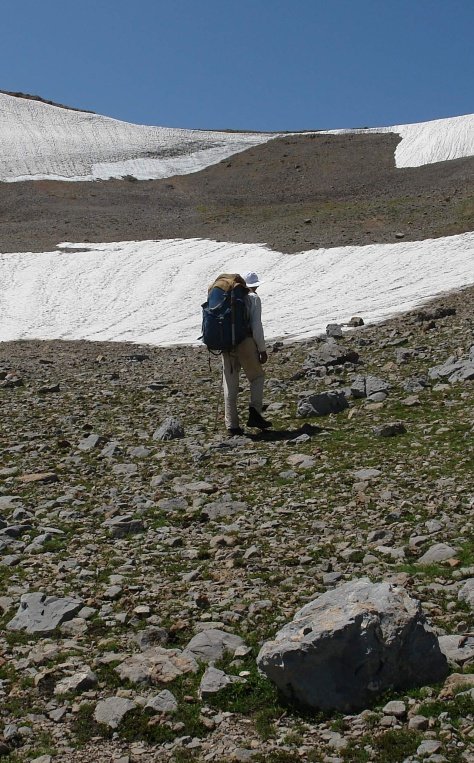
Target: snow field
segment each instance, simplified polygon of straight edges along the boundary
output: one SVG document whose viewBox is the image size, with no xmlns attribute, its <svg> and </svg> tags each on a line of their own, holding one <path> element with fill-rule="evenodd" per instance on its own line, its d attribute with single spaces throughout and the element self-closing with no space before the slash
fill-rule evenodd
<svg viewBox="0 0 474 763">
<path fill-rule="evenodd" d="M 219 273 L 255 270 L 265 282 L 259 290 L 263 305 L 263 320 L 267 339 L 304 339 L 323 332 L 329 322 L 346 322 L 354 315 L 361 315 L 365 322 L 374 322 L 411 308 L 445 291 L 474 284 L 474 232 L 451 237 L 425 241 L 308 251 L 292 255 L 275 252 L 262 245 L 218 242 L 198 239 L 133 242 L 106 244 L 63 244 L 60 252 L 0 254 L 0 340 L 37 339 L 75 339 L 126 341 L 163 345 L 197 342 L 201 327 L 201 303 L 205 300 L 208 286 Z"/>
<path fill-rule="evenodd" d="M 130 174 L 139 179 L 160 179 L 198 171 L 249 148 L 277 138 L 279 134 L 211 132 L 135 125 L 94 114 L 69 110 L 36 101 L 19 98 L 0 93 L 0 182 L 47 179 L 75 181 L 87 181 L 122 177 Z M 410 167 L 474 155 L 474 114 L 416 124 L 358 130 L 331 130 L 323 134 L 359 132 L 390 132 L 400 134 L 402 139 L 395 152 L 396 167 Z"/>
<path fill-rule="evenodd" d="M 400 135 L 401 140 L 395 151 L 395 163 L 398 168 L 409 167 L 415 167 L 438 162 L 451 160 L 474 155 L 474 115 L 467 115 L 452 118 L 436 120 L 415 124 L 355 130 L 329 130 L 327 134 L 362 133 L 395 133 Z"/>
<path fill-rule="evenodd" d="M 231 133 L 176 129 L 135 125 L 94 114 L 63 109 L 36 101 L 14 97 L 0 93 L 0 181 L 9 182 L 44 179 L 79 181 L 116 178 L 131 174 L 140 179 L 158 179 L 197 171 L 253 146 L 266 142 L 276 136 L 250 133 Z"/>
</svg>

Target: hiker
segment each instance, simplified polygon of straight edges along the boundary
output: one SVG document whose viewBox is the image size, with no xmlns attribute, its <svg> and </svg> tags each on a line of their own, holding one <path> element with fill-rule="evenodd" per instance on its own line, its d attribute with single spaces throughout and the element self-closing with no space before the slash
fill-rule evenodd
<svg viewBox="0 0 474 763">
<path fill-rule="evenodd" d="M 263 328 L 261 318 L 261 301 L 256 292 L 258 287 L 262 284 L 255 272 L 248 272 L 243 277 L 248 292 L 245 297 L 245 301 L 248 313 L 249 325 L 249 335 L 240 342 L 233 351 L 222 352 L 224 400 L 225 410 L 225 426 L 231 435 L 244 434 L 240 426 L 237 407 L 237 399 L 239 388 L 239 372 L 242 367 L 250 384 L 249 414 L 246 426 L 258 428 L 262 430 L 269 428 L 273 424 L 262 417 L 264 380 L 265 376 L 262 366 L 268 361 Z"/>
</svg>

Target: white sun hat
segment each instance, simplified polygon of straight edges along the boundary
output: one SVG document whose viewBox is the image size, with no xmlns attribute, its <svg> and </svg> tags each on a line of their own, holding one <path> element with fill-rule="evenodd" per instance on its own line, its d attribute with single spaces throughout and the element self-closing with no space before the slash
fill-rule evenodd
<svg viewBox="0 0 474 763">
<path fill-rule="evenodd" d="M 243 275 L 244 279 L 248 288 L 256 288 L 261 285 L 262 285 L 263 281 L 260 281 L 258 275 L 254 272 L 248 272 Z"/>
</svg>

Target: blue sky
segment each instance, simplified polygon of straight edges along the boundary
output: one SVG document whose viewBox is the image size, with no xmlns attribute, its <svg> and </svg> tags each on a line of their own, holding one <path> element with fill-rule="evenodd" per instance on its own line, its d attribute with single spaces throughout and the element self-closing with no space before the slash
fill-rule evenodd
<svg viewBox="0 0 474 763">
<path fill-rule="evenodd" d="M 0 10 L 0 89 L 26 92 L 131 122 L 178 127 L 272 130 L 326 129 L 342 127 L 375 126 L 422 121 L 474 112 L 474 77 L 474 0 L 232 0 L 2 0 Z"/>
</svg>

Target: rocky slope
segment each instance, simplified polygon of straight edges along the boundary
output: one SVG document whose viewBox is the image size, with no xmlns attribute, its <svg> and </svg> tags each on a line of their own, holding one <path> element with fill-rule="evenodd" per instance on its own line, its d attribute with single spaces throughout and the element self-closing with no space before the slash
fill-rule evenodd
<svg viewBox="0 0 474 763">
<path fill-rule="evenodd" d="M 400 137 L 394 134 L 311 135 L 287 135 L 250 149 L 197 173 L 155 181 L 118 180 L 66 183 L 51 181 L 0 183 L 0 252 L 48 251 L 62 241 L 91 242 L 199 237 L 225 241 L 266 243 L 277 251 L 290 252 L 353 244 L 387 243 L 402 238 L 413 241 L 456 234 L 472 230 L 474 215 L 473 157 L 414 168 L 396 169 L 393 155 Z"/>
<path fill-rule="evenodd" d="M 0 707 L 3 731 L 0 753 L 7 760 L 105 761 L 328 761 L 474 761 L 474 711 L 472 694 L 453 695 L 453 681 L 465 691 L 473 682 L 474 646 L 472 619 L 474 566 L 473 525 L 474 382 L 431 378 L 428 371 L 451 356 L 468 360 L 474 325 L 471 288 L 386 323 L 344 332 L 339 353 L 320 339 L 272 348 L 267 368 L 266 395 L 274 430 L 230 439 L 223 432 L 219 364 L 204 349 L 140 347 L 126 344 L 32 342 L 0 343 L 0 393 L 3 416 L 1 439 L 0 604 L 3 614 L 0 644 Z M 308 600 L 344 581 L 361 576 L 398 582 L 417 598 L 442 641 L 458 677 L 437 686 L 386 697 L 374 707 L 352 716 L 306 714 L 285 705 L 254 667 L 258 648 Z M 308 419 L 296 415 L 308 393 L 344 391 L 349 405 L 341 413 Z M 171 417 L 181 422 L 183 436 L 168 441 L 159 439 L 159 426 Z M 368 375 L 385 381 L 385 393 L 366 399 Z M 205 669 L 211 659 L 223 675 Z M 245 385 L 240 401 L 245 416 Z"/>
</svg>

